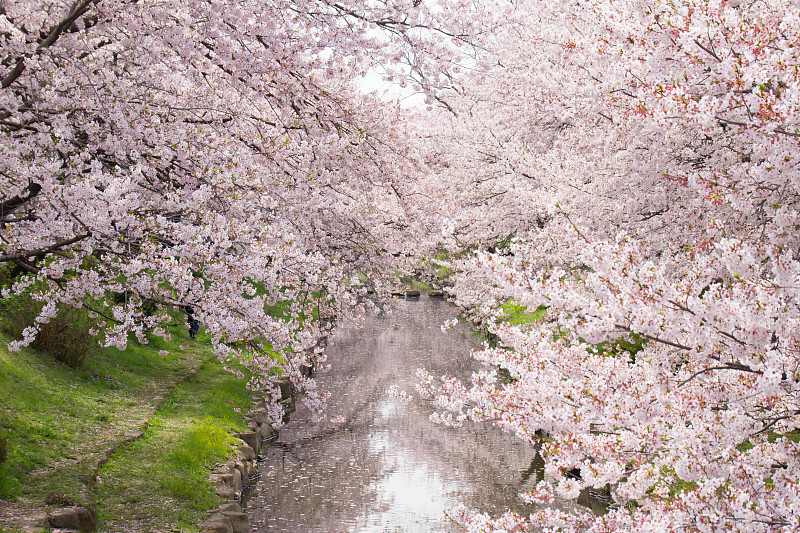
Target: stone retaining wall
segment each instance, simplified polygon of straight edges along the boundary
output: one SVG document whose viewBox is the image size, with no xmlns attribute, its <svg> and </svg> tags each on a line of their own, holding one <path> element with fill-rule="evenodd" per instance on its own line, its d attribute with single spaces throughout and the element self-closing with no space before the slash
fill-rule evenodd
<svg viewBox="0 0 800 533">
<path fill-rule="evenodd" d="M 200 524 L 200 533 L 250 533 L 250 527 L 248 516 L 243 510 L 240 504 L 242 492 L 248 490 L 259 474 L 257 467 L 259 454 L 263 445 L 277 438 L 277 433 L 271 425 L 263 400 L 259 400 L 254 409 L 247 415 L 249 431 L 238 435 L 243 444 L 238 447 L 236 456 L 214 470 L 209 480 L 215 485 L 217 495 L 226 500 L 207 520 Z M 282 396 L 281 402 L 287 412 L 293 411 L 294 405 L 293 391 L 288 380 L 283 380 L 280 384 Z"/>
</svg>

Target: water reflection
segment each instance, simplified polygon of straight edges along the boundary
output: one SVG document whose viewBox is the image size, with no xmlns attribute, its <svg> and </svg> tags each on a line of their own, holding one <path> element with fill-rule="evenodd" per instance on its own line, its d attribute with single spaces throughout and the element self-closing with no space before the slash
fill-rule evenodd
<svg viewBox="0 0 800 533">
<path fill-rule="evenodd" d="M 487 425 L 467 424 L 462 428 L 447 428 L 428 421 L 433 407 L 415 394 L 416 368 L 424 367 L 436 374 L 445 372 L 466 377 L 478 364 L 468 355 L 475 344 L 467 328 L 458 326 L 444 334 L 439 326 L 456 314 L 449 304 L 424 297 L 419 301 L 401 301 L 392 314 L 367 318 L 361 328 L 347 326 L 330 344 L 327 351 L 332 370 L 318 374 L 320 386 L 331 393 L 330 415 L 340 415 L 346 421 L 338 424 L 327 420 L 315 425 L 301 404 L 281 432 L 277 443 L 263 452 L 266 456 L 257 492 L 248 505 L 254 532 L 361 533 L 414 533 L 458 531 L 444 519 L 444 510 L 462 503 L 492 514 L 499 514 L 510 508 L 522 513 L 531 511 L 518 499 L 518 493 L 541 479 L 541 463 L 533 450 L 522 442 Z M 412 400 L 405 402 L 388 393 L 391 386 L 410 392 Z"/>
</svg>

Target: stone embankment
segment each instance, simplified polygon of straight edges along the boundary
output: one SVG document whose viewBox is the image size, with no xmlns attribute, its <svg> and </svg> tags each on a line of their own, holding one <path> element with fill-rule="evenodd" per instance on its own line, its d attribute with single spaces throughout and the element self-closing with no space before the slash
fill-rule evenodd
<svg viewBox="0 0 800 533">
<path fill-rule="evenodd" d="M 415 300 L 419 299 L 421 295 L 421 291 L 411 288 L 402 288 L 393 290 L 389 293 L 394 297 L 410 300 Z M 434 299 L 446 299 L 446 293 L 442 290 L 434 289 L 427 291 L 429 298 Z"/>
<path fill-rule="evenodd" d="M 412 289 L 398 289 L 391 292 L 391 295 L 395 297 L 403 298 L 412 300 L 420 298 L 420 291 Z"/>
<path fill-rule="evenodd" d="M 277 438 L 277 433 L 270 423 L 263 399 L 257 401 L 254 410 L 247 415 L 249 431 L 238 435 L 243 444 L 238 447 L 236 456 L 214 470 L 210 478 L 216 489 L 216 494 L 226 501 L 207 520 L 200 524 L 200 533 L 250 533 L 250 526 L 248 517 L 240 504 L 243 492 L 248 490 L 259 474 L 257 463 L 262 446 Z M 288 414 L 294 409 L 294 394 L 290 383 L 287 378 L 279 383 L 282 397 L 281 403 Z"/>
</svg>

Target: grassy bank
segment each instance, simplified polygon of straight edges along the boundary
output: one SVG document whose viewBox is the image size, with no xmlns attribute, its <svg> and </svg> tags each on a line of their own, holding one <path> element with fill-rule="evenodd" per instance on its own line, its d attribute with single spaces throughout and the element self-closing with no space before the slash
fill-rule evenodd
<svg viewBox="0 0 800 533">
<path fill-rule="evenodd" d="M 101 531 L 192 531 L 207 509 L 219 503 L 206 479 L 210 468 L 231 453 L 233 443 L 227 432 L 243 429 L 242 415 L 252 401 L 244 382 L 223 370 L 202 338 L 190 340 L 180 327 L 174 344 L 155 339 L 148 346 L 132 345 L 123 353 L 111 348 L 97 351 L 78 368 L 71 368 L 31 349 L 10 353 L 6 349 L 7 338 L 0 336 L 0 438 L 7 440 L 8 454 L 0 469 L 0 532 L 19 530 L 20 518 L 73 502 L 90 504 L 80 478 L 95 473 L 94 462 L 106 456 L 107 450 L 149 422 L 141 438 L 117 448 L 91 488 L 91 496 L 96 502 Z M 158 351 L 167 350 L 169 354 L 162 357 Z"/>
<path fill-rule="evenodd" d="M 197 375 L 174 389 L 153 418 L 143 437 L 119 450 L 99 473 L 100 480 L 94 491 L 101 527 L 105 531 L 195 531 L 198 523 L 207 517 L 207 510 L 219 505 L 220 501 L 208 481 L 209 470 L 231 455 L 233 447 L 242 443 L 229 435 L 231 431 L 241 432 L 246 429 L 241 415 L 249 409 L 251 398 L 242 381 L 224 370 L 217 361 L 209 361 L 203 365 Z"/>
</svg>

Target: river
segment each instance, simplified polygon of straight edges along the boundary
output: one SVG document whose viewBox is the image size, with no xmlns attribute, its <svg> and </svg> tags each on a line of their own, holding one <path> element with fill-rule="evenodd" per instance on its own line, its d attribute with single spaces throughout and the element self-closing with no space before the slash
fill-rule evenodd
<svg viewBox="0 0 800 533">
<path fill-rule="evenodd" d="M 315 424 L 301 402 L 273 445 L 263 451 L 262 475 L 247 505 L 253 531 L 263 533 L 441 533 L 459 530 L 445 519 L 445 510 L 461 504 L 492 514 L 499 514 L 510 508 L 525 515 L 531 510 L 517 495 L 541 478 L 541 461 L 531 446 L 487 424 L 467 423 L 461 428 L 444 427 L 429 420 L 434 407 L 416 393 L 416 369 L 422 366 L 435 375 L 446 373 L 467 378 L 478 364 L 469 354 L 477 345 L 466 325 L 460 324 L 444 333 L 440 327 L 457 313 L 447 302 L 429 299 L 424 293 L 419 301 L 399 301 L 391 312 L 367 317 L 360 325 L 345 325 L 325 350 L 332 369 L 317 374 L 320 387 L 330 392 L 328 419 Z M 390 387 L 408 392 L 410 401 L 390 392 Z"/>
</svg>

